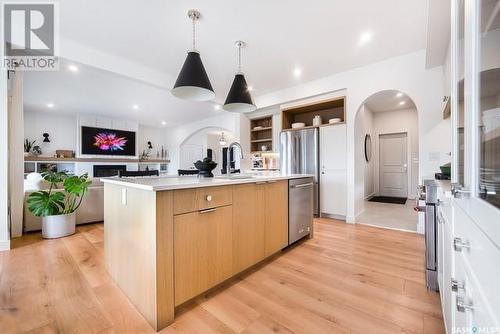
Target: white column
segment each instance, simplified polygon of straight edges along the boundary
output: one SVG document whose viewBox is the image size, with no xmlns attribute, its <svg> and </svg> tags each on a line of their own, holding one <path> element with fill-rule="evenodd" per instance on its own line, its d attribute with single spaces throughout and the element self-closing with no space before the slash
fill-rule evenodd
<svg viewBox="0 0 500 334">
<path fill-rule="evenodd" d="M 8 135 L 7 90 L 7 73 L 0 65 L 0 251 L 11 249 L 10 248 L 9 222 L 8 213 Z M 4 50 L 4 42 L 2 37 L 0 37 L 0 56 L 3 60 Z M 3 36 L 3 23 L 0 26 L 0 36 Z M 3 9 L 0 5 L 0 17 L 3 17 Z"/>
</svg>

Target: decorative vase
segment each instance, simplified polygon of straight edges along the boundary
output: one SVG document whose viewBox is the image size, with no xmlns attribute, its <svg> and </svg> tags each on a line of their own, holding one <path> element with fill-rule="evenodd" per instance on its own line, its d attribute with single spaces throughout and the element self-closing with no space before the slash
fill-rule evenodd
<svg viewBox="0 0 500 334">
<path fill-rule="evenodd" d="M 74 212 L 69 214 L 55 215 L 48 216 L 42 217 L 42 237 L 48 239 L 58 238 L 74 234 L 75 233 L 76 219 L 76 213 Z"/>
</svg>

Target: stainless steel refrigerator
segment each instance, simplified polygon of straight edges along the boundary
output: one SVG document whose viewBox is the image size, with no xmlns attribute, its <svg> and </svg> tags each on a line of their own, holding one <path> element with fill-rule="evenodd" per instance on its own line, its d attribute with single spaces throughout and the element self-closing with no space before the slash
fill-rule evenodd
<svg viewBox="0 0 500 334">
<path fill-rule="evenodd" d="M 313 211 L 314 215 L 319 215 L 319 132 L 318 128 L 310 128 L 301 130 L 283 131 L 280 135 L 280 167 L 282 171 L 286 173 L 305 174 L 310 174 L 314 176 L 314 183 L 313 192 L 314 196 Z"/>
</svg>

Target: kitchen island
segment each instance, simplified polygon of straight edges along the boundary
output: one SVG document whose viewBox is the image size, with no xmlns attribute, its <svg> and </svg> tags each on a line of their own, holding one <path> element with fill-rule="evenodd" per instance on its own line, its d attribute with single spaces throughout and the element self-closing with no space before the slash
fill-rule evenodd
<svg viewBox="0 0 500 334">
<path fill-rule="evenodd" d="M 256 176 L 238 177 L 201 178 L 188 176 L 184 177 L 111 178 L 102 179 L 104 186 L 105 261 L 107 270 L 116 283 L 156 331 L 160 330 L 174 321 L 175 308 L 282 250 L 288 245 L 289 180 L 312 177 L 308 175 L 283 175 L 270 173 Z"/>
</svg>

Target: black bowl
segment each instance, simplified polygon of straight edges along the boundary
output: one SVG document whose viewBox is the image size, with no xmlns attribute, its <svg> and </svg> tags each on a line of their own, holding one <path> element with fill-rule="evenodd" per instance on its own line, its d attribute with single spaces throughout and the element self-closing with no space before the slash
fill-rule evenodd
<svg viewBox="0 0 500 334">
<path fill-rule="evenodd" d="M 214 176 L 212 172 L 216 167 L 217 165 L 218 164 L 212 161 L 207 163 L 205 162 L 198 161 L 194 163 L 195 168 L 199 170 L 199 175 L 205 177 L 212 177 Z"/>
</svg>

